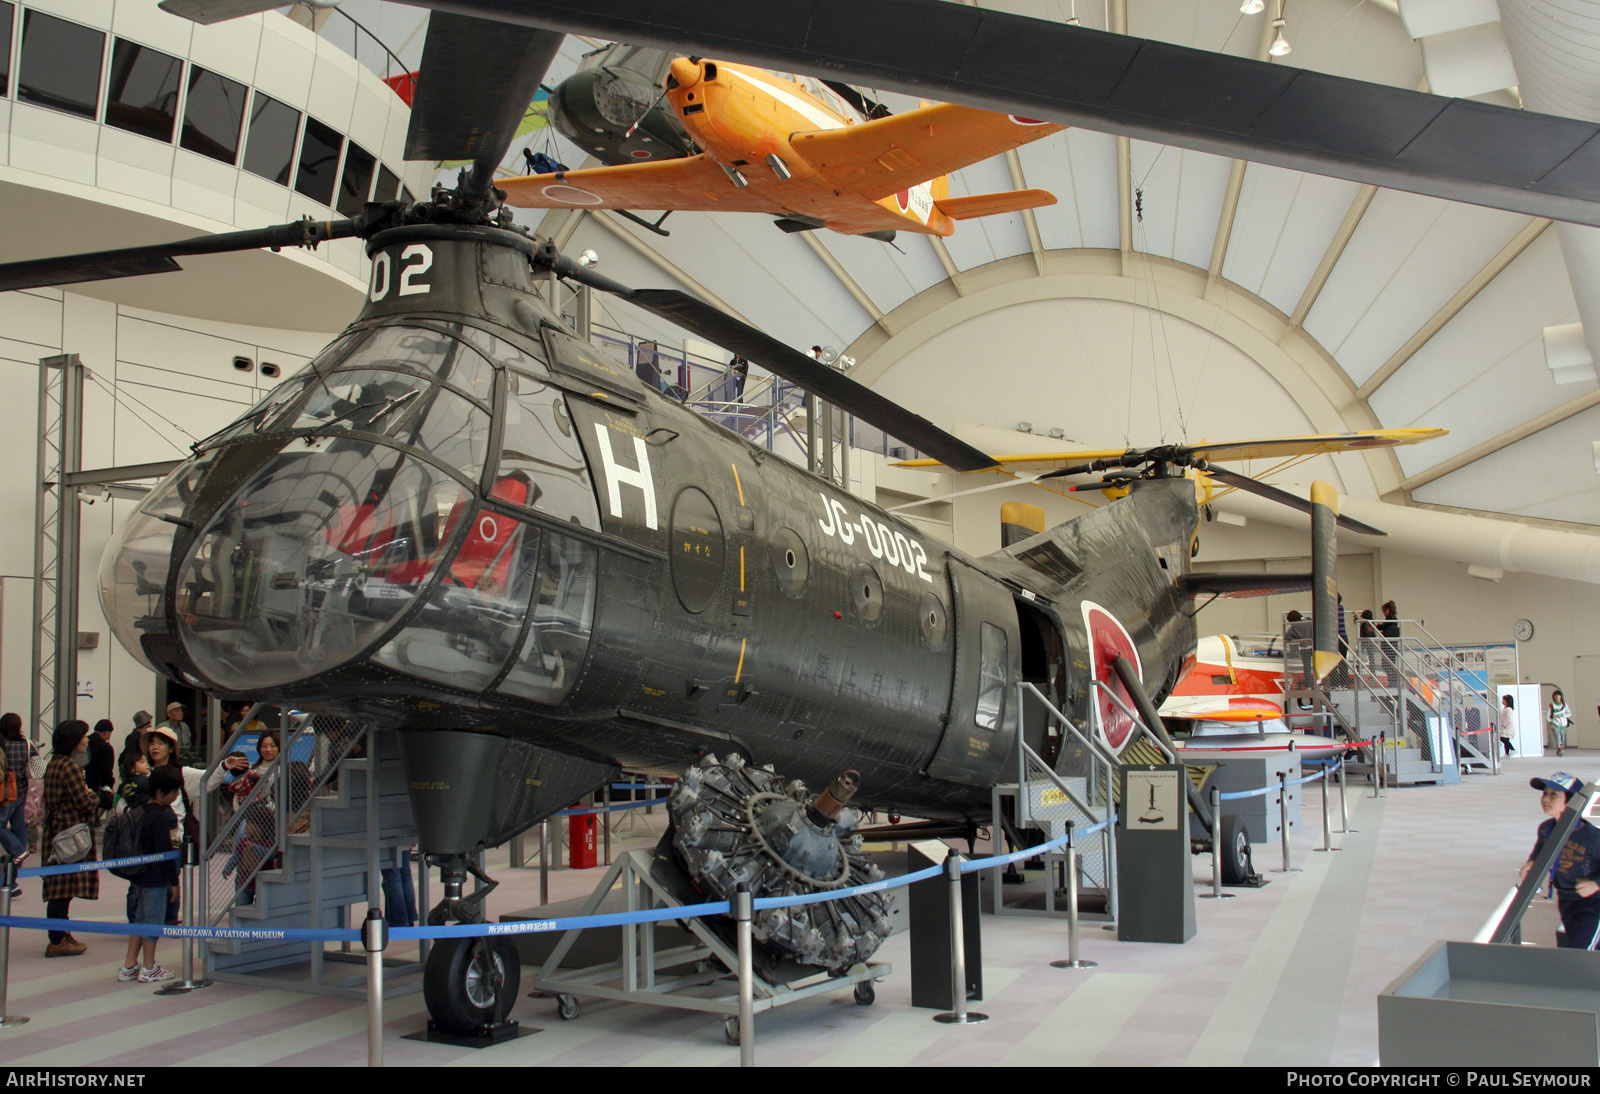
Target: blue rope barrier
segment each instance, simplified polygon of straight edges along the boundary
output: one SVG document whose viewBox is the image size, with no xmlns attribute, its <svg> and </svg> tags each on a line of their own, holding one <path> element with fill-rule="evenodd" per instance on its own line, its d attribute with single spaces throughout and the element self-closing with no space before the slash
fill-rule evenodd
<svg viewBox="0 0 1600 1094">
<path fill-rule="evenodd" d="M 1265 787 L 1244 791 L 1226 792 L 1219 795 L 1220 800 L 1235 800 L 1265 795 L 1280 789 L 1276 783 Z M 1285 786 L 1296 786 L 1312 781 L 1324 779 L 1329 775 L 1325 766 L 1321 772 L 1296 779 L 1287 781 Z"/>
<path fill-rule="evenodd" d="M 175 850 L 165 852 L 107 860 L 89 860 L 77 863 L 29 868 L 16 871 L 18 878 L 29 877 L 42 877 L 89 872 L 127 865 L 138 865 L 179 858 L 181 852 Z"/>
<path fill-rule="evenodd" d="M 962 874 L 1005 865 L 1033 857 L 1065 845 L 1069 837 L 1065 834 L 1043 844 L 1006 854 L 965 861 L 962 865 Z M 1101 821 L 1082 829 L 1074 829 L 1071 836 L 1079 838 L 1091 835 L 1103 829 L 1117 820 L 1118 814 L 1114 813 Z"/>
<path fill-rule="evenodd" d="M 63 932 L 159 938 L 231 939 L 250 940 L 314 941 L 361 941 L 361 931 L 357 929 L 243 928 L 211 928 L 123 923 L 105 921 L 35 917 L 0 916 L 0 927 L 46 930 Z"/>
<path fill-rule="evenodd" d="M 478 924 L 458 924 L 433 927 L 391 928 L 389 937 L 395 940 L 453 938 L 543 933 L 597 927 L 692 918 L 708 915 L 732 915 L 730 903 L 724 901 L 641 911 L 550 919 Z"/>
<path fill-rule="evenodd" d="M 560 810 L 552 816 L 580 816 L 614 812 L 659 804 L 669 801 L 668 796 L 644 801 L 628 802 L 616 804 L 606 807 L 576 807 Z"/>
</svg>

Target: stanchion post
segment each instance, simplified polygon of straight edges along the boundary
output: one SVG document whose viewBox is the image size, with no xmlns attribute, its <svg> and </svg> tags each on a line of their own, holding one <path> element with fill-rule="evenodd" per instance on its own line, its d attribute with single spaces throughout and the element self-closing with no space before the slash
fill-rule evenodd
<svg viewBox="0 0 1600 1094">
<path fill-rule="evenodd" d="M 1069 819 L 1066 824 L 1066 850 L 1068 941 L 1069 954 L 1067 960 L 1051 962 L 1053 968 L 1098 968 L 1097 962 L 1080 960 L 1079 949 L 1077 855 L 1074 838 L 1073 822 Z"/>
<path fill-rule="evenodd" d="M 1319 850 L 1326 852 L 1342 850 L 1331 846 L 1331 817 L 1329 797 L 1329 785 L 1332 779 L 1332 761 L 1325 761 L 1323 767 L 1323 785 L 1321 789 L 1321 799 L 1324 841 L 1323 845 Z"/>
<path fill-rule="evenodd" d="M 367 990 L 368 1067 L 383 1067 L 383 1040 L 384 1022 L 383 1013 L 384 975 L 383 954 L 388 942 L 388 925 L 381 910 L 370 906 L 362 928 L 362 941 L 367 954 L 368 975 Z"/>
<path fill-rule="evenodd" d="M 1274 872 L 1285 873 L 1300 872 L 1296 869 L 1291 867 L 1289 840 L 1290 820 L 1289 822 L 1287 772 L 1280 772 L 1280 819 L 1282 858 L 1283 862 L 1282 869 Z"/>
<path fill-rule="evenodd" d="M 1222 899 L 1232 899 L 1234 894 L 1221 892 L 1221 868 L 1222 840 L 1220 828 L 1221 814 L 1221 792 L 1219 787 L 1213 784 L 1208 791 L 1211 815 L 1212 845 L 1211 853 L 1212 865 L 1212 893 L 1201 894 L 1201 898 Z"/>
<path fill-rule="evenodd" d="M 1386 731 L 1379 734 L 1379 767 L 1377 780 L 1378 796 L 1382 797 L 1386 794 L 1388 774 L 1388 763 L 1387 735 Z"/>
<path fill-rule="evenodd" d="M 1338 770 L 1340 798 L 1341 834 L 1346 834 L 1357 831 L 1349 827 L 1347 803 L 1346 799 L 1347 783 L 1347 773 L 1345 757 L 1341 754 Z"/>
<path fill-rule="evenodd" d="M 539 831 L 540 863 L 540 906 L 548 905 L 549 900 L 549 871 L 548 867 L 549 851 L 549 840 L 548 819 L 541 821 Z"/>
<path fill-rule="evenodd" d="M 611 822 L 612 814 L 609 807 L 611 803 L 611 788 L 608 781 L 602 789 L 602 804 L 604 808 L 602 816 L 603 845 L 604 863 L 608 868 L 612 863 L 611 840 Z"/>
<path fill-rule="evenodd" d="M 187 839 L 182 843 L 181 884 L 184 924 L 199 925 L 197 881 L 199 853 L 199 846 L 195 841 Z M 170 995 L 183 994 L 195 989 L 212 986 L 213 981 L 195 978 L 195 954 L 196 940 L 192 937 L 185 937 L 182 964 L 182 980 L 156 989 L 156 995 Z"/>
<path fill-rule="evenodd" d="M 6 1014 L 9 961 L 9 927 L 0 926 L 0 1028 L 19 1026 L 28 1022 L 29 1017 Z M 16 882 L 16 865 L 14 860 L 0 851 L 0 917 L 8 917 L 11 913 L 11 888 Z"/>
<path fill-rule="evenodd" d="M 950 904 L 952 990 L 953 1008 L 951 1012 L 935 1015 L 934 1020 L 942 1023 L 959 1025 L 980 1023 L 989 1020 L 986 1014 L 967 1011 L 967 978 L 965 962 L 965 939 L 961 865 L 964 859 L 960 853 L 952 850 L 945 861 Z"/>
<path fill-rule="evenodd" d="M 738 1008 L 740 1067 L 755 1067 L 755 1053 L 753 995 L 753 896 L 746 883 L 740 882 L 737 887 L 733 901 L 738 957 Z"/>
</svg>

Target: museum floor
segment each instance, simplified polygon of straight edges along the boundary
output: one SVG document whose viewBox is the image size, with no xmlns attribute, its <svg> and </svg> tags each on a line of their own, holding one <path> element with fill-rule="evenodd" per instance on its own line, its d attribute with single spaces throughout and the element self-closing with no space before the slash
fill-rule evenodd
<svg viewBox="0 0 1600 1094">
<path fill-rule="evenodd" d="M 1281 861 L 1277 846 L 1257 846 L 1255 859 L 1272 884 L 1225 901 L 1197 900 L 1198 934 L 1185 946 L 1120 943 L 1095 925 L 1084 930 L 1083 956 L 1100 963 L 1094 970 L 1058 970 L 1048 963 L 1066 955 L 1065 924 L 1034 918 L 983 916 L 983 927 L 985 1024 L 958 1028 L 932 1022 L 929 1011 L 910 1008 L 906 935 L 891 938 L 879 955 L 900 968 L 877 988 L 876 1006 L 859 1008 L 846 990 L 780 1008 L 757 1018 L 757 1061 L 764 1065 L 1368 1065 L 1377 1060 L 1376 994 L 1437 939 L 1471 939 L 1512 884 L 1541 815 L 1527 778 L 1561 768 L 1585 778 L 1600 777 L 1600 752 L 1574 750 L 1564 759 L 1512 759 L 1502 777 L 1474 776 L 1458 787 L 1396 789 L 1383 799 L 1352 794 L 1352 833 L 1335 839 L 1339 854 L 1312 853 L 1321 838 L 1316 790 L 1307 794 L 1308 824 L 1292 841 L 1297 875 L 1272 874 Z M 225 984 L 175 997 L 155 997 L 149 987 L 114 982 L 124 943 L 113 936 L 85 935 L 90 950 L 78 958 L 46 960 L 42 937 L 12 931 L 8 1012 L 31 1017 L 29 1024 L 0 1031 L 0 1065 L 360 1065 L 366 1060 L 365 1008 L 360 1002 Z M 560 1021 L 553 1000 L 523 998 L 512 1016 L 543 1031 L 489 1050 L 473 1051 L 401 1039 L 425 1025 L 419 992 L 386 1003 L 386 1065 L 737 1066 L 738 1051 L 724 1044 L 719 1016 L 587 999 L 577 1021 Z M 510 871 L 501 859 L 495 915 L 537 903 L 537 870 Z M 74 914 L 107 919 L 120 912 L 122 883 L 106 876 L 99 902 L 73 901 Z M 552 873 L 552 900 L 579 896 L 600 879 L 593 870 Z M 18 915 L 43 915 L 36 879 L 15 906 Z M 166 939 L 157 958 L 171 967 L 180 960 L 179 945 Z M 1209 883 L 1209 858 L 1195 859 L 1197 893 Z M 654 840 L 642 826 L 618 847 Z M 1531 923 L 1548 924 L 1554 917 L 1536 906 Z"/>
</svg>

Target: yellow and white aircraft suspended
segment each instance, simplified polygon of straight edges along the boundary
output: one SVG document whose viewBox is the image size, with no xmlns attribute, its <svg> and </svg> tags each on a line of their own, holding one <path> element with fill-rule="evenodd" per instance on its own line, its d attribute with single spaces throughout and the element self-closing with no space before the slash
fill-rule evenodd
<svg viewBox="0 0 1600 1094">
<path fill-rule="evenodd" d="M 777 216 L 779 227 L 791 232 L 819 229 L 888 240 L 897 230 L 948 237 L 956 221 L 1055 204 L 1054 195 L 1037 189 L 949 197 L 948 173 L 1063 130 L 1064 126 L 962 106 L 938 104 L 871 120 L 820 80 L 719 61 L 679 57 L 672 62 L 665 93 L 676 119 L 704 151 L 684 158 L 581 169 L 498 180 L 511 205 L 528 208 L 590 208 L 756 212 Z"/>
<path fill-rule="evenodd" d="M 1445 436 L 1449 430 L 1429 427 L 1404 427 L 1355 432 L 1172 446 L 1173 451 L 1201 459 L 1206 463 L 1271 459 L 1281 461 L 1260 474 L 1276 474 L 1308 458 L 1324 454 L 1414 444 Z M 997 466 L 964 474 L 998 473 L 1008 476 L 1006 481 L 955 491 L 895 507 L 892 511 L 950 500 L 954 497 L 1036 483 L 1063 476 L 1096 472 L 1128 465 L 1135 455 L 1142 461 L 1161 450 L 1109 449 L 991 455 Z M 1231 489 L 1242 489 L 1269 497 L 1309 513 L 1309 502 L 1291 493 L 1217 467 L 1196 468 L 1195 477 L 1202 504 Z M 1126 495 L 1128 486 L 1114 478 L 1066 488 L 1070 490 L 1101 490 L 1109 499 Z M 937 459 L 897 461 L 894 466 L 929 470 L 945 466 Z M 1359 531 L 1358 523 L 1342 517 L 1346 529 Z"/>
</svg>

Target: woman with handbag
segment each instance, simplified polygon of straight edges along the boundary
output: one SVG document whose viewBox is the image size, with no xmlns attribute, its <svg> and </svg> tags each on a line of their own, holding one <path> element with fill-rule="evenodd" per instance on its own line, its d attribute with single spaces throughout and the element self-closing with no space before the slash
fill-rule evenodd
<svg viewBox="0 0 1600 1094">
<path fill-rule="evenodd" d="M 89 787 L 76 755 L 87 753 L 88 723 L 77 719 L 61 722 L 54 732 L 52 743 L 53 754 L 47 765 L 43 782 L 45 816 L 42 843 L 45 866 L 94 860 L 93 837 L 90 829 L 98 803 L 97 795 Z M 98 899 L 98 871 L 88 871 L 48 876 L 42 881 L 47 918 L 68 919 L 70 901 L 75 897 Z M 81 955 L 88 948 L 69 933 L 51 930 L 45 954 L 46 958 Z M 80 854 L 67 848 L 75 835 L 88 834 L 87 850 Z"/>
</svg>

